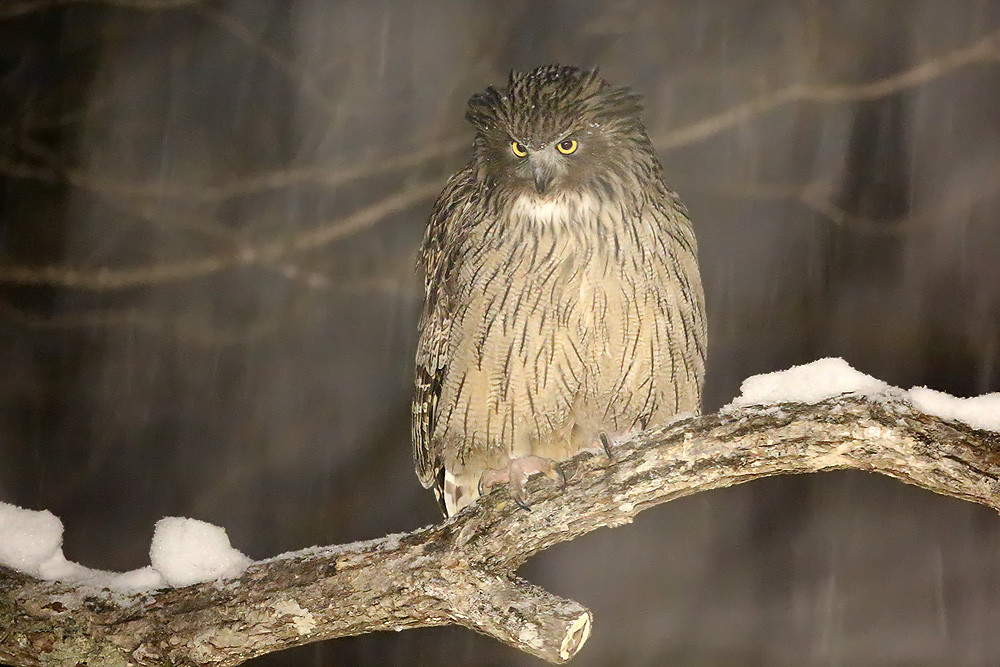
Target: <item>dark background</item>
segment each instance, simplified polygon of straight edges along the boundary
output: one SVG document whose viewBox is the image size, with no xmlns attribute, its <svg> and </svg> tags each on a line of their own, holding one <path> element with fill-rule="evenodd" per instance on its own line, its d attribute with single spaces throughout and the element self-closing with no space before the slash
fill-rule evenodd
<svg viewBox="0 0 1000 667">
<path fill-rule="evenodd" d="M 962 396 L 1000 390 L 1000 3 L 985 1 L 428 2 L 9 0 L 0 5 L 0 500 L 60 515 L 66 525 L 65 554 L 87 566 L 124 570 L 145 565 L 154 521 L 169 514 L 194 517 L 226 527 L 234 545 L 255 559 L 303 547 L 377 537 L 439 520 L 432 496 L 413 475 L 408 431 L 410 386 L 420 288 L 413 269 L 415 250 L 434 196 L 470 153 L 472 131 L 462 118 L 469 94 L 506 80 L 507 70 L 551 63 L 599 65 L 605 78 L 645 95 L 647 124 L 670 183 L 689 205 L 698 235 L 711 326 L 706 410 L 728 402 L 744 377 L 835 354 L 893 385 L 925 385 Z M 769 480 L 683 499 L 642 514 L 632 526 L 595 533 L 537 556 L 522 570 L 526 578 L 594 609 L 595 632 L 575 664 L 916 664 L 989 665 L 1000 661 L 1000 520 L 988 510 L 859 472 Z M 537 663 L 461 628 L 443 628 L 337 640 L 261 659 L 253 665 Z"/>
</svg>

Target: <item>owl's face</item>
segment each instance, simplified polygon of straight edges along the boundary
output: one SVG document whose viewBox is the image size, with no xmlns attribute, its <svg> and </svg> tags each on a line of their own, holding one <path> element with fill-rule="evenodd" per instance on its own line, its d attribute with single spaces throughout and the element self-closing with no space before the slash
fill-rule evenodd
<svg viewBox="0 0 1000 667">
<path fill-rule="evenodd" d="M 486 138 L 477 155 L 485 176 L 492 184 L 498 184 L 518 193 L 533 193 L 537 196 L 546 196 L 569 190 L 578 191 L 587 187 L 597 173 L 606 170 L 600 157 L 609 150 L 602 137 L 591 129 L 568 129 L 553 136 L 541 136 L 529 133 Z"/>
<path fill-rule="evenodd" d="M 529 73 L 512 73 L 507 89 L 490 88 L 470 100 L 467 118 L 477 127 L 474 161 L 478 178 L 513 195 L 547 198 L 566 193 L 608 194 L 615 183 L 628 179 L 630 172 L 638 168 L 654 169 L 643 156 L 653 156 L 639 117 L 638 97 L 624 89 L 613 89 L 593 72 L 585 72 L 573 67 L 541 67 Z"/>
</svg>

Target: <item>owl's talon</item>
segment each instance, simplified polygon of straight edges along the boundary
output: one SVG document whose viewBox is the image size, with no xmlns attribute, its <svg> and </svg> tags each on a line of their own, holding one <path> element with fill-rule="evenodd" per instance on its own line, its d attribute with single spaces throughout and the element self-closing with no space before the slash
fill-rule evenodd
<svg viewBox="0 0 1000 667">
<path fill-rule="evenodd" d="M 558 462 L 552 461 L 552 467 L 556 477 L 549 477 L 555 481 L 556 481 L 561 488 L 566 486 L 566 481 L 567 481 L 564 469 L 562 467 Z"/>
<path fill-rule="evenodd" d="M 510 472 L 509 468 L 504 468 L 488 469 L 484 471 L 480 477 L 478 484 L 478 491 L 480 496 L 486 495 L 491 491 L 494 486 L 501 484 L 510 484 Z"/>
<path fill-rule="evenodd" d="M 609 460 L 613 460 L 614 458 L 611 448 L 610 442 L 608 437 L 606 433 L 602 431 L 599 434 L 599 439 L 602 447 L 605 454 Z"/>
</svg>

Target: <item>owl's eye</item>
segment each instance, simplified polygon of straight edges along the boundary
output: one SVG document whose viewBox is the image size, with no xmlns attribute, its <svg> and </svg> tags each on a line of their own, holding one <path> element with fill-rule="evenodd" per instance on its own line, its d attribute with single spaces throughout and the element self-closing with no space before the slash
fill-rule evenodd
<svg viewBox="0 0 1000 667">
<path fill-rule="evenodd" d="M 516 141 L 511 142 L 511 149 L 515 156 L 521 158 L 526 157 L 528 153 L 526 148 L 520 143 Z"/>
<path fill-rule="evenodd" d="M 578 147 L 578 142 L 574 139 L 565 139 L 557 144 L 557 150 L 564 155 L 568 155 L 574 153 Z"/>
</svg>

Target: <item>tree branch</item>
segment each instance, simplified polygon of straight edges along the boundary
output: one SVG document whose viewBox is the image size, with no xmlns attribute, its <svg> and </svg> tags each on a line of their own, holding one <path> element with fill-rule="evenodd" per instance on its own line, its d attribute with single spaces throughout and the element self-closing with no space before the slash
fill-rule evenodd
<svg viewBox="0 0 1000 667">
<path fill-rule="evenodd" d="M 614 461 L 583 454 L 566 463 L 567 485 L 559 490 L 541 478 L 530 482 L 532 511 L 521 509 L 500 489 L 448 521 L 405 534 L 341 546 L 311 549 L 257 562 L 239 579 L 129 596 L 37 580 L 0 567 L 0 660 L 16 665 L 88 662 L 113 665 L 236 665 L 252 657 L 303 643 L 376 631 L 456 624 L 466 626 L 551 662 L 565 662 L 578 652 L 590 633 L 591 613 L 578 603 L 560 598 L 516 577 L 515 570 L 537 552 L 604 526 L 625 525 L 640 511 L 675 498 L 773 475 L 850 468 L 881 473 L 926 489 L 1000 509 L 1000 433 L 982 431 L 915 411 L 902 397 L 868 399 L 845 395 L 813 405 L 797 404 L 733 409 L 649 430 L 616 447 Z"/>
<path fill-rule="evenodd" d="M 99 292 L 189 280 L 214 274 L 225 270 L 257 264 L 274 262 L 293 254 L 317 249 L 366 230 L 421 203 L 431 200 L 440 191 L 441 183 L 437 181 L 428 181 L 407 188 L 342 218 L 338 218 L 311 229 L 211 255 L 181 260 L 156 262 L 131 268 L 81 268 L 52 265 L 39 267 L 8 265 L 0 265 L 0 283 L 24 285 L 50 285 Z"/>
<path fill-rule="evenodd" d="M 881 79 L 863 83 L 797 83 L 769 92 L 703 119 L 690 125 L 653 137 L 653 143 L 661 150 L 667 150 L 705 140 L 750 119 L 781 107 L 798 103 L 839 104 L 883 98 L 922 85 L 963 67 L 982 62 L 994 62 L 1000 58 L 1000 31 L 994 31 L 971 43 L 923 61 L 906 70 Z"/>
</svg>

